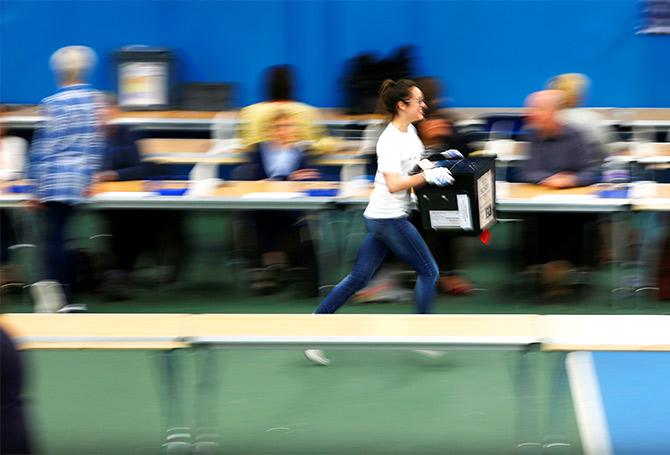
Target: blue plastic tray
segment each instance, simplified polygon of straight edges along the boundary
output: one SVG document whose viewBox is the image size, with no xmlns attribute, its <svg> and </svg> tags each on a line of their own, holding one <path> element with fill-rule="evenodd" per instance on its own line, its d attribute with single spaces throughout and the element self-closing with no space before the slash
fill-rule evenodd
<svg viewBox="0 0 670 455">
<path fill-rule="evenodd" d="M 156 191 L 157 194 L 161 196 L 181 196 L 185 194 L 187 192 L 188 188 L 161 188 Z"/>
<path fill-rule="evenodd" d="M 624 199 L 628 198 L 628 188 L 624 188 L 622 189 L 615 189 L 601 190 L 599 194 L 600 198 L 605 198 Z"/>
<path fill-rule="evenodd" d="M 338 189 L 310 189 L 305 191 L 305 192 L 308 196 L 323 197 L 333 197 L 337 195 L 338 191 Z"/>
<path fill-rule="evenodd" d="M 11 185 L 9 188 L 9 192 L 12 193 L 22 194 L 29 193 L 33 193 L 35 189 L 34 185 L 28 184 L 14 184 L 16 185 Z"/>
</svg>

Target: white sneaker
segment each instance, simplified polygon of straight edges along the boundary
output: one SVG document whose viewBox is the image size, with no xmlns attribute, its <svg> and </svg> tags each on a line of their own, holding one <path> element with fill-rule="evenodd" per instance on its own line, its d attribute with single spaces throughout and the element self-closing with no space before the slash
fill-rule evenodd
<svg viewBox="0 0 670 455">
<path fill-rule="evenodd" d="M 439 358 L 445 355 L 446 354 L 442 351 L 433 350 L 421 349 L 417 349 L 413 351 L 425 357 L 433 359 Z"/>
<path fill-rule="evenodd" d="M 192 453 L 192 449 L 190 429 L 186 427 L 174 427 L 167 430 L 166 440 L 163 446 L 165 453 L 169 455 L 188 455 Z"/>
<path fill-rule="evenodd" d="M 54 313 L 58 311 L 67 303 L 63 292 L 58 282 L 54 280 L 43 280 L 33 284 L 30 288 L 33 299 L 35 303 L 35 307 L 34 311 L 37 313 Z"/>
<path fill-rule="evenodd" d="M 59 313 L 85 313 L 89 310 L 85 304 L 69 304 L 64 306 L 57 311 Z"/>
<path fill-rule="evenodd" d="M 324 355 L 323 351 L 316 349 L 309 349 L 304 351 L 305 356 L 311 361 L 319 365 L 326 366 L 330 364 L 330 360 Z"/>
</svg>

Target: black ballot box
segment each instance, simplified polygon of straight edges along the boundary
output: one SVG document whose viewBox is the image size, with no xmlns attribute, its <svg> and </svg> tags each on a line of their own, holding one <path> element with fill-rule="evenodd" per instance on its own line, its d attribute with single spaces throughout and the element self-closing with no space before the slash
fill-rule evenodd
<svg viewBox="0 0 670 455">
<path fill-rule="evenodd" d="M 495 199 L 495 158 L 467 158 L 460 160 L 439 161 L 435 165 L 449 168 L 455 180 L 452 186 L 439 187 L 431 185 L 426 185 L 416 190 L 419 211 L 424 229 L 430 229 L 440 231 L 455 231 L 467 234 L 477 235 L 495 223 L 496 218 Z"/>
</svg>

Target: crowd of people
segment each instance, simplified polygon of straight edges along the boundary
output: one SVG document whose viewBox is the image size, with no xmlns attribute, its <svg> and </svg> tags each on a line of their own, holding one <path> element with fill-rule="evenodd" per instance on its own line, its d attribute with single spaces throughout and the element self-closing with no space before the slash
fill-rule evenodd
<svg viewBox="0 0 670 455">
<path fill-rule="evenodd" d="M 42 221 L 42 251 L 39 274 L 32 287 L 36 312 L 85 311 L 73 301 L 72 261 L 68 254 L 67 235 L 72 220 L 95 183 L 147 179 L 162 173 L 157 166 L 142 160 L 136 131 L 108 122 L 116 114 L 113 100 L 85 82 L 95 65 L 96 54 L 85 46 L 69 46 L 56 51 L 50 61 L 59 89 L 39 105 L 45 120 L 39 126 L 28 150 L 25 140 L 3 136 L 0 156 L 3 180 L 33 179 L 35 198 L 25 205 Z M 460 232 L 442 232 L 423 229 L 410 208 L 411 190 L 421 184 L 449 184 L 451 177 L 442 170 L 426 170 L 410 177 L 408 170 L 429 153 L 455 149 L 464 158 L 472 154 L 473 148 L 442 104 L 439 84 L 432 78 L 419 78 L 416 82 L 406 79 L 386 82 L 380 89 L 380 104 L 389 116 L 388 124 L 376 134 L 376 159 L 369 163 L 376 184 L 364 216 L 368 232 L 352 275 L 330 293 L 317 312 L 332 312 L 350 297 L 366 298 L 365 287 L 375 275 L 384 276 L 383 270 L 392 270 L 399 259 L 417 271 L 415 298 L 420 312 L 428 312 L 434 289 L 453 295 L 469 294 L 475 286 L 463 272 L 468 266 Z M 237 135 L 249 161 L 233 170 L 230 176 L 236 180 L 320 180 L 323 176 L 310 160 L 316 155 L 332 152 L 342 145 L 323 126 L 317 109 L 295 99 L 295 76 L 290 65 L 271 66 L 265 74 L 266 100 L 240 110 Z M 582 74 L 564 74 L 551 79 L 546 88 L 530 95 L 526 101 L 526 127 L 530 158 L 522 163 L 522 181 L 558 189 L 597 183 L 608 137 L 590 111 L 579 108 L 589 81 Z M 318 267 L 304 212 L 259 211 L 236 214 L 235 220 L 250 277 L 250 290 L 259 293 L 276 292 L 287 275 L 302 283 L 305 296 L 318 296 Z M 539 269 L 547 286 L 557 293 L 571 268 L 594 262 L 593 244 L 583 230 L 597 221 L 588 214 L 526 216 L 523 252 L 524 267 Z M 168 243 L 176 249 L 177 264 L 187 242 L 179 212 L 144 217 L 142 211 L 112 210 L 102 212 L 110 237 L 108 262 L 102 287 L 112 300 L 130 297 L 130 278 L 139 256 L 148 248 L 158 226 L 172 226 Z M 20 272 L 10 261 L 9 246 L 15 242 L 16 220 L 2 209 L 2 284 L 21 281 Z M 392 229 L 388 219 L 404 220 Z M 414 245 L 410 254 L 397 247 Z"/>
<path fill-rule="evenodd" d="M 5 181 L 31 179 L 34 197 L 24 205 L 38 221 L 41 233 L 39 269 L 31 287 L 35 312 L 45 313 L 86 311 L 73 292 L 77 274 L 67 243 L 72 221 L 96 183 L 147 179 L 161 173 L 156 166 L 142 160 L 136 131 L 108 122 L 115 114 L 114 102 L 86 82 L 97 61 L 94 51 L 84 46 L 69 46 L 56 51 L 50 61 L 59 89 L 39 104 L 43 118 L 30 145 L 0 130 L 0 178 Z M 411 208 L 413 190 L 426 185 L 450 186 L 455 178 L 447 168 L 427 165 L 421 160 L 430 154 L 449 151 L 451 159 L 465 159 L 474 150 L 440 102 L 440 91 L 434 80 L 387 79 L 379 89 L 380 104 L 389 120 L 376 134 L 375 159 L 369 164 L 374 173 L 374 188 L 362 217 L 366 231 L 352 269 L 313 310 L 317 314 L 332 314 L 354 297 L 360 295 L 381 270 L 392 268 L 399 261 L 417 274 L 413 293 L 417 313 L 430 314 L 437 290 L 452 295 L 471 293 L 473 285 L 462 271 L 467 266 L 459 232 L 441 232 L 422 228 Z M 521 169 L 522 181 L 555 189 L 592 185 L 600 180 L 600 170 L 609 138 L 594 114 L 579 107 L 589 80 L 580 74 L 565 74 L 549 80 L 548 87 L 527 96 L 525 125 L 530 149 Z M 238 135 L 249 159 L 231 172 L 235 180 L 318 180 L 323 177 L 310 161 L 313 156 L 338 150 L 339 144 L 320 123 L 318 109 L 295 100 L 292 69 L 284 65 L 270 68 L 266 75 L 266 100 L 240 110 Z M 287 276 L 302 284 L 303 296 L 319 296 L 319 280 L 316 256 L 303 211 L 253 211 L 234 215 L 241 234 L 235 241 L 243 243 L 253 293 L 275 293 Z M 594 264 L 594 236 L 586 234 L 597 222 L 593 214 L 546 213 L 524 217 L 523 254 L 524 267 L 538 271 L 549 295 L 565 292 L 568 274 L 573 267 Z M 181 213 L 169 212 L 148 216 L 139 211 L 105 210 L 103 219 L 110 237 L 103 289 L 110 299 L 129 298 L 131 277 L 139 256 L 152 244 L 159 226 L 167 226 L 168 244 L 175 249 L 175 268 L 181 263 L 186 244 Z M 3 419 L 16 427 L 2 426 L 3 449 L 29 453 L 29 438 L 22 411 L 20 362 L 10 339 L 2 332 L 3 363 L 15 365 L 3 379 Z M 16 242 L 18 224 L 14 215 L 1 209 L 0 278 L 3 284 L 26 281 L 11 260 L 10 246 Z M 329 364 L 329 358 L 320 350 L 305 350 L 308 359 L 323 366 Z M 420 172 L 413 172 L 421 162 Z"/>
</svg>

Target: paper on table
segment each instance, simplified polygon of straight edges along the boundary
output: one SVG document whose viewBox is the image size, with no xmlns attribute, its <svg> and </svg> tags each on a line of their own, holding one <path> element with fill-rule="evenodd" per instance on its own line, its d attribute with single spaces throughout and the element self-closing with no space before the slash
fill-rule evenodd
<svg viewBox="0 0 670 455">
<path fill-rule="evenodd" d="M 121 199 L 132 199 L 148 197 L 157 195 L 156 193 L 150 192 L 104 192 L 96 194 L 91 198 L 96 199 L 108 199 L 112 200 Z"/>
<path fill-rule="evenodd" d="M 637 201 L 637 205 L 653 206 L 670 207 L 670 202 L 667 198 L 657 197 L 644 197 Z"/>
<path fill-rule="evenodd" d="M 631 197 L 636 198 L 653 198 L 657 196 L 658 188 L 658 183 L 654 181 L 638 181 L 630 184 L 630 191 Z"/>
<path fill-rule="evenodd" d="M 533 201 L 552 202 L 579 202 L 597 199 L 599 195 L 593 194 L 544 194 L 533 197 Z"/>
<path fill-rule="evenodd" d="M 305 195 L 299 192 L 254 192 L 252 193 L 248 193 L 242 196 L 242 198 L 249 199 L 280 199 L 278 200 L 300 197 L 304 197 Z"/>
</svg>

